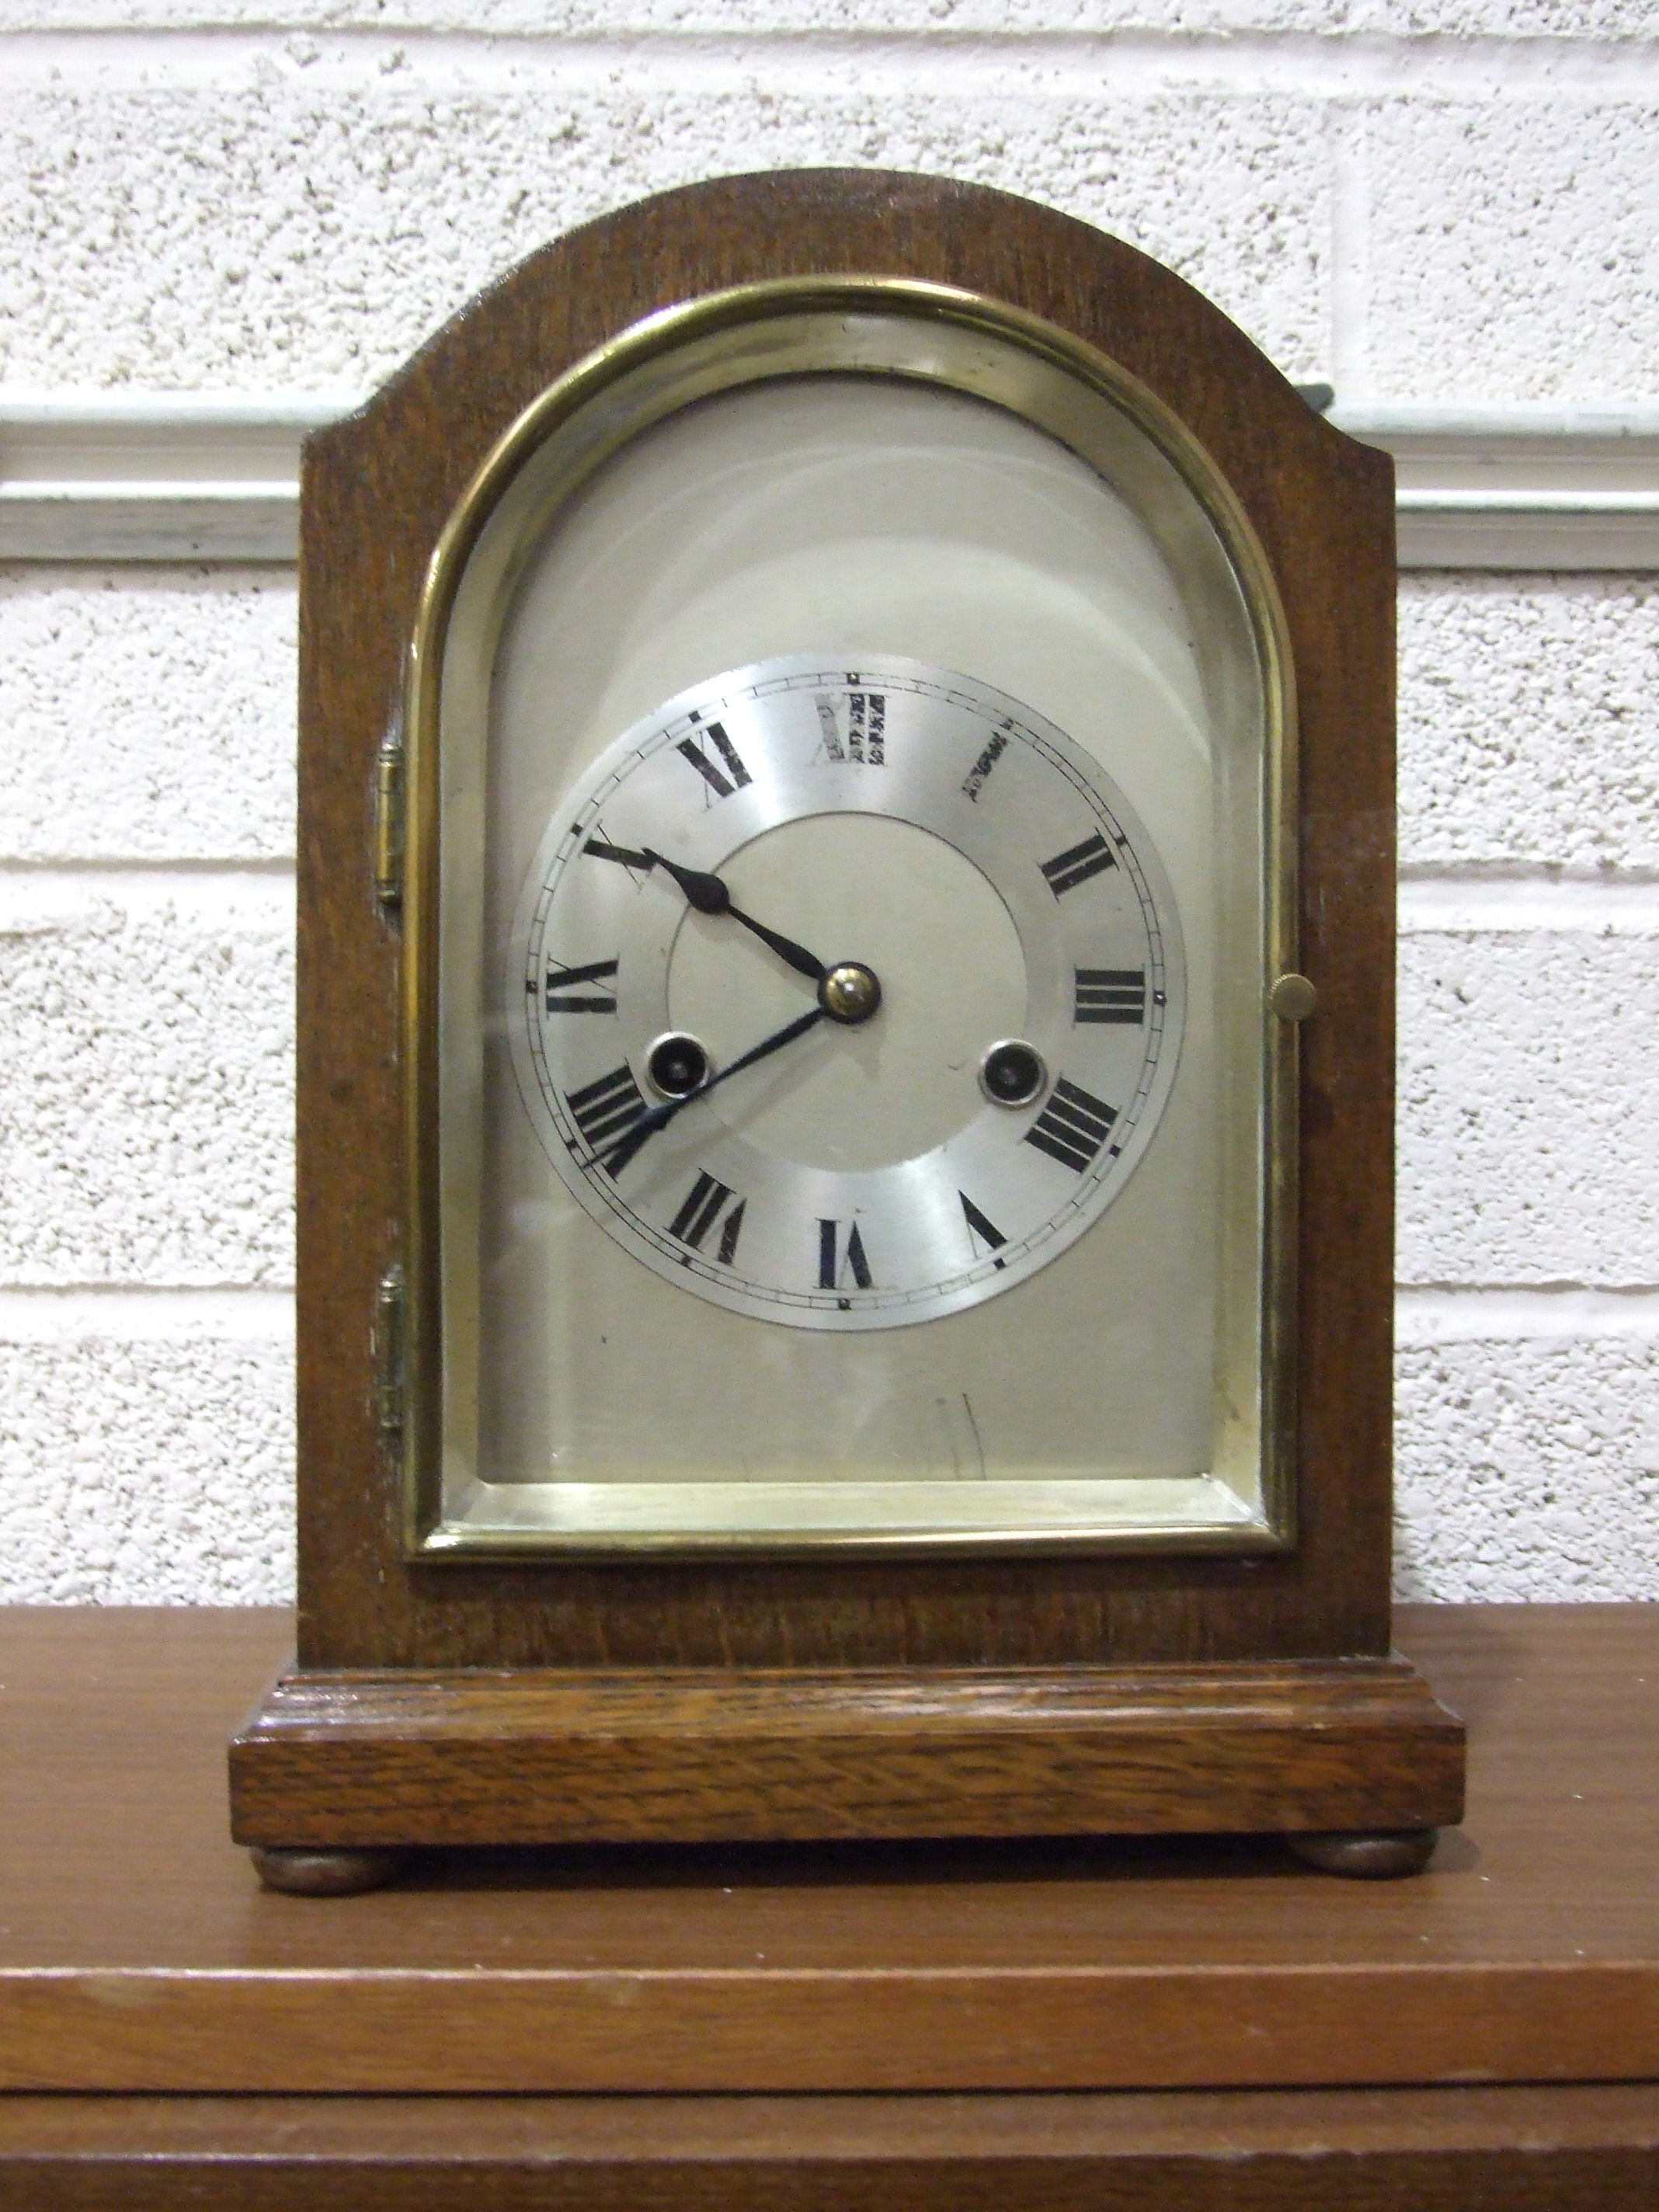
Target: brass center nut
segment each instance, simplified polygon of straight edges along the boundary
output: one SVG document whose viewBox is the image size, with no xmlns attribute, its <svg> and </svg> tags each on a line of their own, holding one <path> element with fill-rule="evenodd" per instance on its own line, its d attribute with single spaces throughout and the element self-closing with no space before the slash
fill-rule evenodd
<svg viewBox="0 0 1659 2212">
<path fill-rule="evenodd" d="M 850 1025 L 867 1021 L 877 1011 L 881 1002 L 881 987 L 874 972 L 860 963 L 839 963 L 828 971 L 819 987 L 819 1003 L 830 1019 Z"/>
</svg>

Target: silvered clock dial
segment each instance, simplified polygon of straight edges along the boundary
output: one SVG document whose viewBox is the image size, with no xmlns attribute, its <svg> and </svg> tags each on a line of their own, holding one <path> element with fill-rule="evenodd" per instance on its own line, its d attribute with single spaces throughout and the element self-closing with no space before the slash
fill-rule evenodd
<svg viewBox="0 0 1659 2212">
<path fill-rule="evenodd" d="M 811 1330 L 890 1329 L 971 1307 L 1029 1278 L 1082 1236 L 1120 1194 L 1156 1132 L 1176 1073 L 1185 1003 L 1180 926 L 1168 879 L 1147 830 L 1102 765 L 1038 713 L 967 675 L 890 655 L 848 667 L 819 654 L 764 659 L 684 690 L 617 739 L 565 796 L 526 879 L 510 948 L 514 1058 L 522 1100 L 553 1168 L 593 1221 L 659 1275 L 727 1310 Z"/>
</svg>

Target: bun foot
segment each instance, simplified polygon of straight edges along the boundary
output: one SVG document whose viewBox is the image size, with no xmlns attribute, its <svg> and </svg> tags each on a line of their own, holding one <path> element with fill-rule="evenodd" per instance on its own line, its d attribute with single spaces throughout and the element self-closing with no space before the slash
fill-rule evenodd
<svg viewBox="0 0 1659 2212">
<path fill-rule="evenodd" d="M 1318 1832 L 1285 1833 L 1284 1840 L 1295 1856 L 1327 1873 L 1357 1879 L 1390 1879 L 1422 1872 L 1432 1855 L 1438 1832 L 1434 1827 L 1394 1831 Z"/>
<path fill-rule="evenodd" d="M 280 1893 L 308 1896 L 338 1896 L 357 1893 L 383 1887 L 397 1879 L 410 1855 L 398 1849 L 253 1846 L 250 1850 L 251 1859 L 264 1887 Z"/>
</svg>

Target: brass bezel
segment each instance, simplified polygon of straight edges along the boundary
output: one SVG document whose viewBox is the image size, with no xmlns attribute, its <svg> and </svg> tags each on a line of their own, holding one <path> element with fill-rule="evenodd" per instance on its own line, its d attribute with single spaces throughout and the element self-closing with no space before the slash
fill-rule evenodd
<svg viewBox="0 0 1659 2212">
<path fill-rule="evenodd" d="M 401 1001 L 405 1177 L 404 1266 L 409 1295 L 403 1342 L 404 1421 L 389 1444 L 401 1463 L 404 1552 L 422 1561 L 615 1556 L 904 1556 L 1052 1553 L 1259 1553 L 1287 1550 L 1294 1543 L 1298 1023 L 1276 1018 L 1267 999 L 1270 980 L 1297 969 L 1297 741 L 1293 667 L 1285 615 L 1269 562 L 1238 498 L 1193 432 L 1159 398 L 1110 357 L 1041 318 L 988 296 L 903 277 L 857 276 L 781 278 L 717 292 L 647 317 L 586 356 L 538 396 L 495 444 L 455 506 L 429 562 L 407 656 L 404 714 Z M 1148 1528 L 763 1536 L 658 1532 L 642 1536 L 481 1529 L 443 1521 L 436 1019 L 438 963 L 441 688 L 449 623 L 468 562 L 503 497 L 546 440 L 639 369 L 691 343 L 730 334 L 734 363 L 748 351 L 738 335 L 771 318 L 811 314 L 905 316 L 1023 349 L 1114 404 L 1172 465 L 1215 532 L 1238 585 L 1258 660 L 1266 727 L 1262 781 L 1264 1180 L 1260 1291 L 1261 1518 L 1246 1523 Z M 668 408 L 617 410 L 561 485 L 550 513 L 627 443 L 691 398 Z M 1055 436 L 1054 427 L 943 363 L 933 370 L 863 368 L 988 398 Z M 841 359 L 714 377 L 696 398 L 780 375 L 847 370 Z"/>
</svg>

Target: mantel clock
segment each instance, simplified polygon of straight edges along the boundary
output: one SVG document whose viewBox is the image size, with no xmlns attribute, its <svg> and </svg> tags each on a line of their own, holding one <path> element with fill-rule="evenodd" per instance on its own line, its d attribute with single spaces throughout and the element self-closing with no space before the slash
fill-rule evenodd
<svg viewBox="0 0 1659 2212">
<path fill-rule="evenodd" d="M 1462 1734 L 1389 1644 L 1393 511 L 1389 463 L 1323 424 L 1237 329 L 1169 270 L 1077 222 L 993 191 L 882 173 L 813 172 L 717 180 L 625 209 L 536 254 L 445 328 L 363 410 L 309 442 L 303 486 L 299 1654 L 232 1747 L 234 1832 L 277 1887 L 362 1887 L 416 1844 L 1269 1829 L 1339 1869 L 1405 1871 L 1461 1809 Z"/>
</svg>

